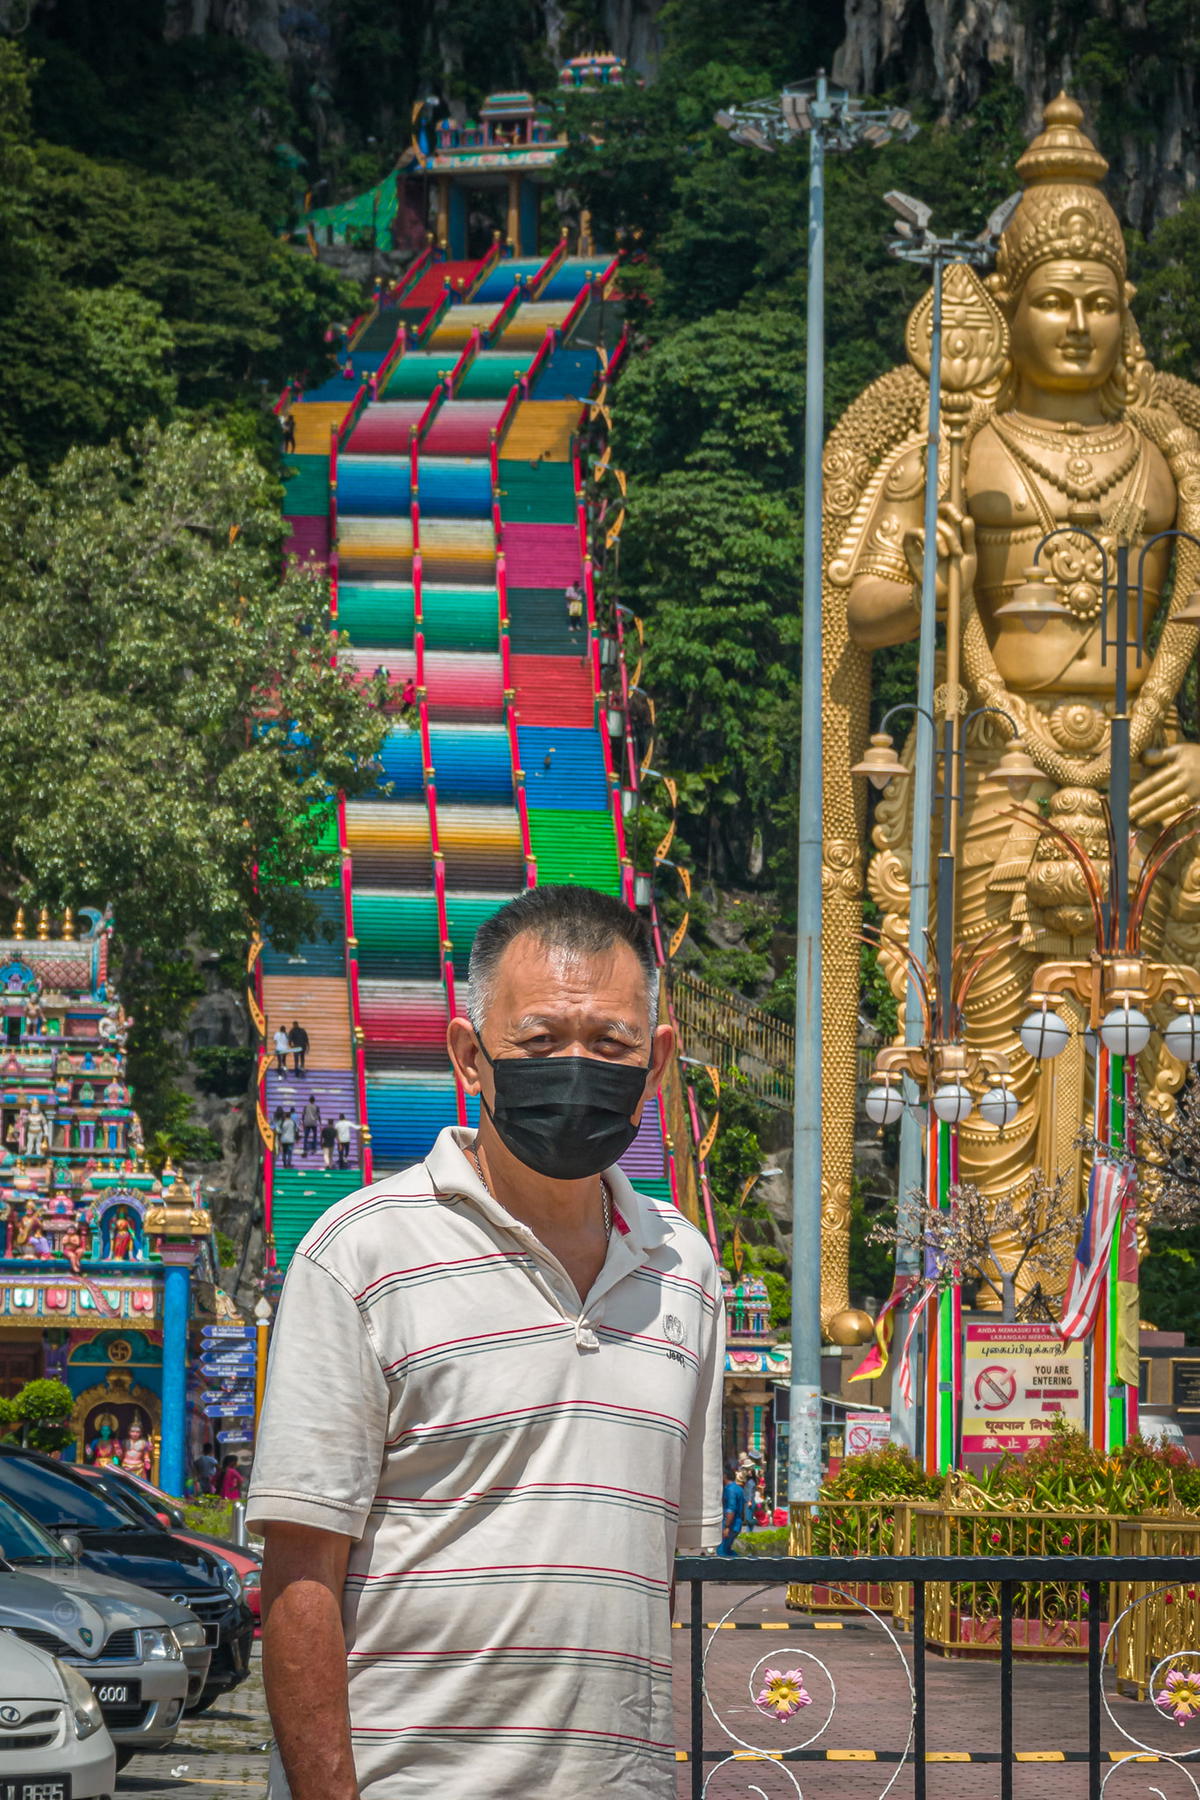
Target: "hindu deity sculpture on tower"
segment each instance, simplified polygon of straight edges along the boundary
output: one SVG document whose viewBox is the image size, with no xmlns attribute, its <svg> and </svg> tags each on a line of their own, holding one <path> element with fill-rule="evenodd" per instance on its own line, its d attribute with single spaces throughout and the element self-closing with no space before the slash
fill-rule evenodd
<svg viewBox="0 0 1200 1800">
<path fill-rule="evenodd" d="M 1105 875 L 1109 859 L 1104 802 L 1109 786 L 1116 651 L 1102 648 L 1106 584 L 1092 533 L 1112 559 L 1118 542 L 1130 545 L 1131 566 L 1157 531 L 1200 531 L 1200 388 L 1152 368 L 1139 341 L 1121 226 L 1100 185 L 1108 164 L 1082 128 L 1082 110 L 1064 94 L 1045 107 L 1044 127 L 1016 164 L 1024 192 L 1000 238 L 994 272 L 982 279 L 961 263 L 947 269 L 939 494 L 939 604 L 952 557 L 961 579 L 961 715 L 988 706 L 967 730 L 955 943 L 1002 945 L 976 980 L 966 1006 L 967 1044 L 1006 1056 L 1020 1110 L 1001 1128 L 972 1115 L 959 1129 L 960 1174 L 997 1199 L 1019 1187 L 1035 1170 L 1069 1173 L 1080 1206 L 1086 1170 L 1075 1139 L 1088 1108 L 1093 1074 L 1079 1010 L 1068 1049 L 1050 1066 L 1030 1059 L 1017 1036 L 1035 967 L 1047 957 L 1088 958 L 1094 946 L 1092 916 L 1079 867 L 1056 840 L 1019 812 L 995 771 L 1015 729 L 1038 774 L 1024 807 L 1071 832 Z M 920 624 L 930 327 L 928 294 L 908 321 L 908 363 L 878 380 L 851 405 L 831 436 L 825 458 L 826 783 L 824 796 L 826 1124 L 823 1211 L 825 1317 L 845 1307 L 861 908 L 864 886 L 882 916 L 885 967 L 898 997 L 904 989 L 914 784 L 896 781 L 875 811 L 870 857 L 864 858 L 865 796 L 848 772 L 866 751 L 872 652 L 915 638 Z M 1160 828 L 1200 798 L 1200 744 L 1184 741 L 1175 702 L 1197 647 L 1196 627 L 1172 619 L 1200 583 L 1200 552 L 1187 540 L 1154 544 L 1145 558 L 1145 628 L 1151 651 L 1128 659 L 1135 870 Z M 1200 859 L 1184 850 L 1157 891 L 1145 936 L 1149 952 L 1194 965 L 1200 948 Z M 1036 635 L 1003 609 L 1024 582 L 1042 538 L 1057 528 L 1037 571 L 1064 604 Z M 1156 1039 L 1138 1067 L 1146 1099 L 1168 1112 L 1185 1072 Z M 956 454 L 964 471 L 964 507 L 948 505 L 948 471 Z M 947 708 L 944 666 L 935 701 L 939 726 Z M 912 768 L 912 734 L 900 754 Z"/>
<path fill-rule="evenodd" d="M 110 916 L 91 908 L 66 915 L 57 928 L 44 908 L 31 934 L 21 909 L 9 935 L 0 936 L 0 1365 L 0 1394 L 15 1394 L 25 1380 L 47 1374 L 65 1381 L 77 1396 L 75 1453 L 80 1460 L 109 1461 L 149 1474 L 158 1438 L 163 1357 L 163 1208 L 182 1194 L 189 1241 L 207 1240 L 212 1224 L 196 1193 L 167 1165 L 159 1176 L 145 1165 L 143 1137 L 127 1076 L 128 1039 L 133 1024 L 109 984 Z"/>
</svg>

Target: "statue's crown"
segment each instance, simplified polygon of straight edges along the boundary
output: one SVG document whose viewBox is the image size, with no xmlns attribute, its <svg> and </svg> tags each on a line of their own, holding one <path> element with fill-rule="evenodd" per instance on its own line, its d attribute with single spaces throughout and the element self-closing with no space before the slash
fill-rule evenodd
<svg viewBox="0 0 1200 1800">
<path fill-rule="evenodd" d="M 997 287 L 1014 302 L 1032 267 L 1053 257 L 1105 262 L 1123 283 L 1126 271 L 1125 245 L 1120 223 L 1100 187 L 1109 165 L 1082 127 L 1082 109 L 1063 91 L 1044 108 L 1042 129 L 1019 159 L 1016 167 L 1026 192 L 1001 238 L 996 265 Z"/>
</svg>

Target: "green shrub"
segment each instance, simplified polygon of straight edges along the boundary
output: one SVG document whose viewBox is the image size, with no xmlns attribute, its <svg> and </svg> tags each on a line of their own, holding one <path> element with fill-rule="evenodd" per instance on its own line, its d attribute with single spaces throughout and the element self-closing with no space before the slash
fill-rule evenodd
<svg viewBox="0 0 1200 1800">
<path fill-rule="evenodd" d="M 787 1526 L 745 1531 L 735 1541 L 735 1554 L 742 1556 L 779 1556 L 788 1554 L 789 1542 L 789 1531 Z"/>
<path fill-rule="evenodd" d="M 14 1418 L 23 1428 L 23 1442 L 27 1447 L 49 1453 L 59 1451 L 72 1441 L 74 1434 L 70 1421 L 75 1399 L 68 1386 L 58 1380 L 39 1378 L 26 1384 L 11 1403 Z"/>
</svg>

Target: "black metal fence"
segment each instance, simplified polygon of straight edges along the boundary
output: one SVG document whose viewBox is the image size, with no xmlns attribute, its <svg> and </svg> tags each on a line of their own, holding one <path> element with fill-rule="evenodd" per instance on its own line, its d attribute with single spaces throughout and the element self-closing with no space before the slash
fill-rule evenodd
<svg viewBox="0 0 1200 1800">
<path fill-rule="evenodd" d="M 691 1800 L 701 1800 L 715 1766 L 730 1761 L 799 1762 L 812 1752 L 758 1746 L 727 1730 L 724 1743 L 706 1743 L 706 1719 L 711 1701 L 706 1678 L 706 1653 L 713 1634 L 706 1619 L 705 1592 L 716 1589 L 770 1589 L 781 1585 L 812 1584 L 845 1594 L 848 1608 L 875 1619 L 899 1641 L 895 1626 L 858 1596 L 896 1583 L 910 1587 L 911 1667 L 905 1662 L 911 1700 L 911 1728 L 904 1749 L 890 1752 L 888 1762 L 911 1762 L 914 1800 L 925 1800 L 927 1775 L 926 1634 L 926 1589 L 939 1583 L 941 1593 L 985 1587 L 995 1596 L 998 1622 L 995 1665 L 999 1692 L 999 1743 L 977 1745 L 980 1752 L 998 1752 L 998 1800 L 1013 1800 L 1016 1758 L 1013 1694 L 1014 1646 L 1014 1600 L 1035 1585 L 1061 1594 L 1064 1584 L 1080 1584 L 1080 1617 L 1086 1621 L 1087 1727 L 1086 1767 L 1088 1800 L 1100 1800 L 1107 1763 L 1102 1738 L 1104 1718 L 1114 1719 L 1104 1697 L 1105 1625 L 1117 1629 L 1109 1603 L 1115 1584 L 1124 1584 L 1123 1620 L 1141 1604 L 1178 1591 L 1194 1595 L 1200 1579 L 1200 1560 L 1185 1556 L 1093 1557 L 1063 1555 L 1050 1557 L 680 1557 L 675 1566 L 677 1594 L 690 1593 L 690 1728 L 688 1753 Z M 1196 1694 L 1200 1694 L 1200 1642 L 1156 1647 L 1152 1658 L 1156 1681 L 1170 1683 L 1169 1666 L 1177 1660 L 1182 1684 L 1195 1673 Z M 1125 1757 L 1151 1751 L 1151 1760 L 1180 1764 L 1200 1759 L 1200 1719 L 1193 1733 L 1172 1748 L 1159 1749 L 1115 1726 L 1130 1742 Z M 1159 1710 L 1157 1721 L 1175 1727 L 1180 1718 Z"/>
</svg>

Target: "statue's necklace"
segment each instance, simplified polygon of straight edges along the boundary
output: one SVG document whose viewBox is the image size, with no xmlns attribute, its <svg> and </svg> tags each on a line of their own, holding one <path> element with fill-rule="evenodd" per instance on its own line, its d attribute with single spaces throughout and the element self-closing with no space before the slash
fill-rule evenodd
<svg viewBox="0 0 1200 1800">
<path fill-rule="evenodd" d="M 1035 426 L 1011 413 L 993 415 L 994 428 L 1017 460 L 1073 501 L 1095 502 L 1127 476 L 1141 458 L 1143 446 L 1139 435 L 1123 423 L 1102 437 L 1081 426 L 1068 425 L 1059 432 Z M 1124 450 L 1110 468 L 1096 475 L 1093 458 L 1118 452 L 1124 444 Z M 1066 461 L 1058 466 L 1036 453 L 1030 444 L 1060 451 Z"/>
</svg>

